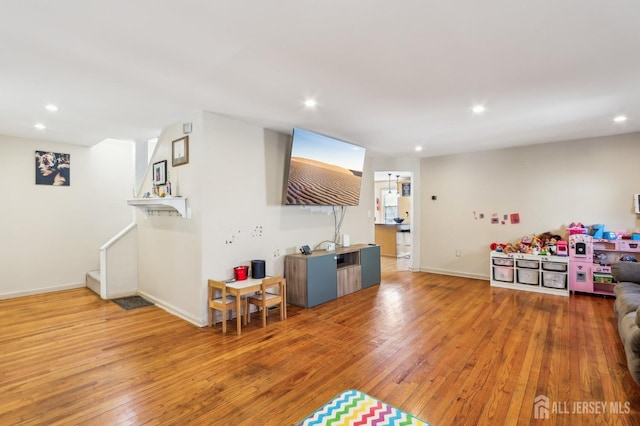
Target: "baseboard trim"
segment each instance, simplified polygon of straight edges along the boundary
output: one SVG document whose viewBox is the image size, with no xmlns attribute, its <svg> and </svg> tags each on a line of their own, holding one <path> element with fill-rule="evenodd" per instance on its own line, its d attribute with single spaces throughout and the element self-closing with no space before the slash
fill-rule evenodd
<svg viewBox="0 0 640 426">
<path fill-rule="evenodd" d="M 203 327 L 207 325 L 206 321 L 204 322 L 200 319 L 194 317 L 187 312 L 151 295 L 146 292 L 138 290 L 137 294 L 148 300 L 152 302 L 157 306 L 173 315 L 178 317 L 199 327 Z"/>
<path fill-rule="evenodd" d="M 455 271 L 439 269 L 431 268 L 420 268 L 419 270 L 422 272 L 432 273 L 437 274 L 455 276 L 483 280 L 490 280 L 489 275 L 477 274 L 472 274 L 459 271 Z"/>
<path fill-rule="evenodd" d="M 40 294 L 55 292 L 86 287 L 85 281 L 80 283 L 68 284 L 57 286 L 41 288 L 24 291 L 15 292 L 9 293 L 4 293 L 0 294 L 0 300 L 9 299 Z"/>
</svg>

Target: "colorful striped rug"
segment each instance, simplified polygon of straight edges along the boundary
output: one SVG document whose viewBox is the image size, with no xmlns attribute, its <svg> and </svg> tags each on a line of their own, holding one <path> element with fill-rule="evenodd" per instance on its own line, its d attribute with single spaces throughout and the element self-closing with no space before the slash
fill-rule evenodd
<svg viewBox="0 0 640 426">
<path fill-rule="evenodd" d="M 347 390 L 337 396 L 314 412 L 298 424 L 298 426 L 323 425 L 348 425 L 357 426 L 374 425 L 378 426 L 385 425 L 426 425 L 430 424 L 357 390 Z"/>
</svg>

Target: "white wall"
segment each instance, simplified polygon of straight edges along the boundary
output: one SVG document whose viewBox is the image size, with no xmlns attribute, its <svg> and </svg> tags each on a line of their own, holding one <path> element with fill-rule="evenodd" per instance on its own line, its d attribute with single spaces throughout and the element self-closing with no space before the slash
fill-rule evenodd
<svg viewBox="0 0 640 426">
<path fill-rule="evenodd" d="M 192 219 L 169 217 L 138 217 L 139 253 L 139 286 L 141 293 L 184 318 L 201 325 L 206 324 L 206 292 L 208 278 L 225 279 L 233 277 L 233 267 L 258 259 L 266 260 L 266 274 L 282 274 L 284 270 L 284 254 L 296 252 L 302 244 L 314 246 L 333 237 L 333 215 L 327 214 L 327 209 L 312 209 L 281 205 L 285 165 L 291 136 L 281 134 L 205 112 L 194 119 L 194 130 L 190 137 L 190 163 L 170 171 L 170 177 L 179 173 L 180 194 L 187 197 L 192 208 Z M 373 174 L 366 162 L 360 206 L 348 207 L 342 230 L 350 235 L 352 244 L 374 242 L 373 217 L 368 217 L 373 201 Z M 169 159 L 170 141 L 182 135 L 179 123 L 166 129 L 160 139 L 153 161 Z M 143 189 L 151 186 L 147 176 Z"/>
<path fill-rule="evenodd" d="M 103 142 L 90 147 L 0 136 L 0 151 L 2 155 L 2 201 L 0 205 L 0 218 L 3 224 L 2 241 L 0 248 L 0 299 L 76 287 L 85 285 L 85 272 L 99 268 L 99 247 L 131 222 L 131 212 L 125 201 L 131 196 L 133 184 L 132 146 L 131 142 L 113 141 Z M 35 150 L 42 150 L 71 154 L 71 183 L 69 187 L 55 187 L 35 184 Z"/>
<path fill-rule="evenodd" d="M 171 142 L 184 136 L 182 132 L 182 123 L 176 123 L 164 129 L 159 139 L 151 163 L 167 160 L 168 179 L 171 181 L 173 194 L 187 197 L 187 206 L 192 212 L 191 219 L 165 214 L 145 217 L 140 211 L 136 213 L 138 244 L 138 292 L 158 305 L 191 322 L 200 323 L 202 314 L 201 275 L 202 252 L 201 248 L 202 230 L 201 185 L 199 181 L 198 167 L 206 162 L 203 156 L 201 124 L 197 116 L 193 121 L 193 131 L 189 136 L 189 163 L 175 168 L 171 166 Z M 142 193 L 152 191 L 151 167 L 142 185 Z"/>
<path fill-rule="evenodd" d="M 366 158 L 360 206 L 348 208 L 341 233 L 350 233 L 352 244 L 374 242 L 374 170 L 405 170 L 412 173 L 413 221 L 413 269 L 488 278 L 489 242 L 516 242 L 525 234 L 560 231 L 572 221 L 606 224 L 607 229 L 632 231 L 640 228 L 640 222 L 633 212 L 632 194 L 640 192 L 640 134 L 634 134 L 433 158 Z M 208 113 L 198 113 L 193 120 L 189 164 L 174 168 L 170 166 L 171 141 L 183 136 L 181 122 L 164 129 L 152 161 L 169 160 L 169 177 L 176 192 L 186 197 L 193 217 L 159 216 L 144 217 L 137 212 L 139 292 L 186 319 L 200 325 L 206 324 L 206 279 L 231 277 L 233 266 L 264 258 L 268 274 L 283 274 L 285 253 L 295 253 L 302 244 L 314 246 L 333 237 L 333 215 L 324 210 L 281 205 L 289 136 Z M 3 195 L 0 217 L 5 225 L 0 253 L 0 299 L 84 285 L 84 272 L 98 267 L 99 247 L 130 223 L 132 207 L 125 205 L 134 185 L 131 143 L 113 141 L 87 147 L 0 136 L 0 146 L 5 158 Z M 35 186 L 34 154 L 36 149 L 71 153 L 71 187 Z M 520 213 L 521 224 L 492 225 L 489 218 L 493 212 L 500 214 Z M 150 176 L 146 176 L 142 191 L 151 190 Z M 483 220 L 474 218 L 474 212 L 486 214 Z"/>
<path fill-rule="evenodd" d="M 586 224 L 604 223 L 609 231 L 633 231 L 640 228 L 640 222 L 634 213 L 632 195 L 640 192 L 640 133 L 457 155 L 422 159 L 421 181 L 421 235 L 422 251 L 420 266 L 421 270 L 488 278 L 489 243 L 494 242 L 517 242 L 525 235 L 548 231 L 564 233 L 564 228 L 574 221 Z M 497 212 L 501 222 L 503 214 L 520 213 L 520 224 L 491 224 L 490 216 Z M 474 219 L 474 212 L 485 215 L 485 219 Z M 455 257 L 456 248 L 461 251 L 462 257 Z M 431 200 L 432 195 L 438 196 L 436 201 Z"/>
<path fill-rule="evenodd" d="M 204 276 L 223 278 L 232 277 L 232 267 L 242 264 L 248 264 L 253 258 L 266 260 L 266 274 L 282 274 L 284 270 L 284 254 L 297 253 L 300 246 L 306 244 L 312 247 L 333 237 L 334 219 L 331 208 L 308 208 L 282 205 L 282 195 L 285 178 L 284 173 L 291 136 L 277 133 L 208 113 L 204 116 L 207 155 L 210 161 L 207 171 L 208 184 L 204 192 L 203 247 L 205 262 Z M 341 233 L 350 234 L 352 243 L 362 243 L 373 242 L 372 218 L 366 218 L 372 204 L 372 177 L 368 176 L 363 179 L 360 207 L 348 207 Z"/>
</svg>

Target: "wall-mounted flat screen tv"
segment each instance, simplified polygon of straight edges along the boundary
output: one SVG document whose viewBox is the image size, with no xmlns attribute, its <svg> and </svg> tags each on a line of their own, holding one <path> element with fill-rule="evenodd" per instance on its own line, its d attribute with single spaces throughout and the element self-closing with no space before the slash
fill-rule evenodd
<svg viewBox="0 0 640 426">
<path fill-rule="evenodd" d="M 294 127 L 285 192 L 284 204 L 291 205 L 314 205 L 355 206 L 359 205 L 359 200 L 366 148 L 310 131 Z"/>
</svg>

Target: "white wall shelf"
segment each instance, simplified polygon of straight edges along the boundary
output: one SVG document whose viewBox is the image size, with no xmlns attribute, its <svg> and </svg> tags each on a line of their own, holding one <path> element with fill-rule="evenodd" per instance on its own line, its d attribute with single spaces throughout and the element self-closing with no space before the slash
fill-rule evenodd
<svg viewBox="0 0 640 426">
<path fill-rule="evenodd" d="M 187 199 L 182 197 L 165 197 L 163 198 L 143 198 L 127 200 L 127 204 L 139 208 L 145 215 L 145 217 L 156 212 L 160 215 L 160 212 L 174 212 L 183 217 L 190 217 L 190 212 L 187 208 Z"/>
</svg>

